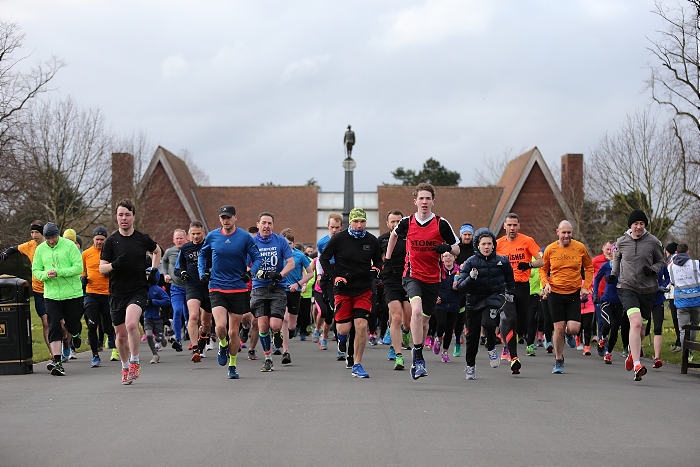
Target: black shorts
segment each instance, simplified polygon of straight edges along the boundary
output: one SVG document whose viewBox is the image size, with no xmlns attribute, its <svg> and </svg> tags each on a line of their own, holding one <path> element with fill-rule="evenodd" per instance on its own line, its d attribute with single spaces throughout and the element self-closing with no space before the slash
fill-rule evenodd
<svg viewBox="0 0 700 467">
<path fill-rule="evenodd" d="M 109 301 L 110 305 L 110 315 L 113 326 L 118 326 L 125 323 L 126 310 L 128 306 L 135 304 L 139 306 L 142 312 L 144 312 L 148 297 L 147 291 L 142 293 L 139 293 L 130 297 L 119 297 L 110 295 Z"/>
<path fill-rule="evenodd" d="M 438 296 L 440 284 L 436 283 L 428 284 L 413 278 L 405 277 L 402 282 L 403 287 L 405 290 L 409 300 L 409 302 L 415 297 L 421 297 L 422 301 L 423 311 L 423 316 L 432 316 Z"/>
<path fill-rule="evenodd" d="M 393 301 L 408 302 L 408 296 L 405 289 L 403 287 L 400 282 L 384 282 L 384 299 L 387 304 Z"/>
<path fill-rule="evenodd" d="M 232 313 L 238 315 L 244 315 L 249 307 L 249 303 L 247 307 L 246 305 L 248 302 L 248 296 L 247 292 L 243 292 L 225 293 L 212 291 L 210 294 L 210 299 L 212 308 L 217 307 L 222 307 L 226 309 L 228 313 Z"/>
<path fill-rule="evenodd" d="M 553 323 L 569 321 L 581 322 L 581 306 L 580 291 L 569 294 L 560 294 L 553 292 L 550 293 L 547 299 L 549 309 Z"/>
<path fill-rule="evenodd" d="M 653 306 L 654 308 L 655 295 L 654 293 L 646 294 L 641 294 L 629 289 L 619 288 L 617 290 L 624 312 L 629 316 L 630 309 L 635 308 L 639 309 L 643 320 L 647 321 L 651 319 Z"/>
<path fill-rule="evenodd" d="M 205 289 L 194 287 L 188 285 L 186 288 L 186 300 L 198 300 L 200 303 L 200 308 L 206 312 L 211 313 L 212 311 L 212 306 L 210 297 L 209 292 Z"/>
<path fill-rule="evenodd" d="M 287 301 L 287 312 L 292 315 L 298 315 L 299 311 L 299 306 L 301 298 L 301 292 L 294 292 L 286 291 Z"/>
</svg>

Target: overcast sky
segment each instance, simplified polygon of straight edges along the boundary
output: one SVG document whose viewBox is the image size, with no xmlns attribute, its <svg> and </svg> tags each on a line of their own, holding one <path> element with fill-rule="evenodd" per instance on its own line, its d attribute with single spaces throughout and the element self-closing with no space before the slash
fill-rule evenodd
<svg viewBox="0 0 700 467">
<path fill-rule="evenodd" d="M 121 134 L 143 131 L 154 146 L 160 145 L 177 154 L 186 148 L 215 185 L 304 184 L 313 176 L 325 191 L 343 191 L 343 134 L 348 123 L 357 132 L 355 190 L 371 191 L 384 182 L 395 182 L 390 172 L 400 166 L 418 170 L 429 156 L 462 175 L 461 186 L 473 185 L 475 169 L 509 151 L 512 157 L 536 145 L 552 167 L 564 153 L 589 153 L 606 132 L 616 132 L 627 114 L 651 103 L 645 84 L 652 58 L 646 48 L 661 26 L 650 0 L 480 1 L 457 0 L 329 1 L 174 1 L 0 0 L 0 18 L 17 22 L 26 35 L 25 48 L 35 61 L 55 54 L 67 63 L 54 80 L 55 97 L 72 95 L 82 107 L 100 107 L 112 129 Z"/>
</svg>

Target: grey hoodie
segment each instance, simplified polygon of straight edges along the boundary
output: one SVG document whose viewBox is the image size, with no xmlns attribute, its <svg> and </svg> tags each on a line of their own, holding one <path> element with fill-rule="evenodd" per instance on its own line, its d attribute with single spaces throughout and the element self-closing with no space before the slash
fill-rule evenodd
<svg viewBox="0 0 700 467">
<path fill-rule="evenodd" d="M 629 289 L 641 294 L 657 293 L 658 289 L 658 273 L 666 264 L 663 247 L 660 241 L 647 231 L 638 239 L 632 238 L 631 229 L 617 240 L 612 266 L 612 275 L 618 276 L 617 288 Z M 644 275 L 643 266 L 649 266 L 656 274 L 651 276 Z"/>
</svg>

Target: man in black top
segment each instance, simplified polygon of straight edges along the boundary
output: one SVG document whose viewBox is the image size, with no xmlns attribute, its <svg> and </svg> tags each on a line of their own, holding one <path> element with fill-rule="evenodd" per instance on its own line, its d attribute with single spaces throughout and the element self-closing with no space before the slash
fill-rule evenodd
<svg viewBox="0 0 700 467">
<path fill-rule="evenodd" d="M 149 283 L 155 278 L 155 272 L 161 260 L 161 249 L 149 236 L 134 229 L 135 209 L 131 200 L 125 198 L 119 201 L 116 211 L 119 229 L 113 233 L 105 240 L 100 258 L 99 272 L 103 274 L 109 274 L 110 310 L 111 317 L 116 333 L 116 343 L 122 363 L 122 384 L 131 384 L 140 375 L 139 352 L 140 335 L 139 324 L 141 315 L 147 304 Z M 146 252 L 152 252 L 151 259 L 152 268 L 147 279 L 143 266 Z"/>
<path fill-rule="evenodd" d="M 347 230 L 339 232 L 330 239 L 320 258 L 324 271 L 334 270 L 335 312 L 336 327 L 339 343 L 346 342 L 353 325 L 355 329 L 354 353 L 352 357 L 348 356 L 348 364 L 352 363 L 352 377 L 368 378 L 369 374 L 364 371 L 361 362 L 367 339 L 367 332 L 369 317 L 372 307 L 372 283 L 379 273 L 379 267 L 382 261 L 379 243 L 374 235 L 366 231 L 366 214 L 363 208 L 353 208 L 349 216 L 350 225 Z M 331 258 L 335 258 L 334 269 L 330 262 Z"/>
</svg>

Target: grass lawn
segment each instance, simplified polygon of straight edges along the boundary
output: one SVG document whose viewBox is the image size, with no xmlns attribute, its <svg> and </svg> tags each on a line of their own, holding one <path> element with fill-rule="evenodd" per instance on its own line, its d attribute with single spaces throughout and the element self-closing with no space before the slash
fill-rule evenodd
<svg viewBox="0 0 700 467">
<path fill-rule="evenodd" d="M 31 302 L 31 319 L 32 343 L 33 361 L 36 363 L 46 361 L 50 358 L 50 354 L 43 337 L 43 330 L 41 320 L 36 313 L 34 306 L 34 300 L 32 297 Z M 82 344 L 80 348 L 76 349 L 76 352 L 90 351 L 90 347 L 86 344 L 87 338 L 87 328 L 84 319 L 82 321 L 82 330 L 81 334 L 82 338 Z"/>
</svg>

